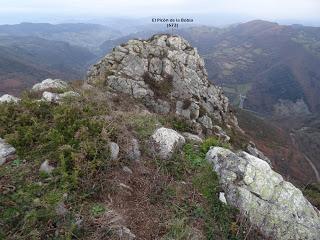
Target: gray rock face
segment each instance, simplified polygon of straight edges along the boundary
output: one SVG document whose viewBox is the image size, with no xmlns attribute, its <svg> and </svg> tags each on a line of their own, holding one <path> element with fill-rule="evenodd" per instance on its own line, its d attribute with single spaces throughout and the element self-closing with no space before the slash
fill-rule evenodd
<svg viewBox="0 0 320 240">
<path fill-rule="evenodd" d="M 249 220 L 252 224 L 268 237 L 281 240 L 302 239 L 310 239 L 314 240 L 319 239 L 320 233 L 320 214 L 318 210 L 309 203 L 303 195 L 301 191 L 288 182 L 283 180 L 282 176 L 272 170 L 268 163 L 245 152 L 240 152 L 236 154 L 226 149 L 218 147 L 213 147 L 207 154 L 206 158 L 212 164 L 220 179 L 220 182 L 225 192 L 227 203 L 239 209 Z"/>
<path fill-rule="evenodd" d="M 8 103 L 12 102 L 16 103 L 20 101 L 20 99 L 11 95 L 5 94 L 4 95 L 0 97 L 0 103 Z"/>
<path fill-rule="evenodd" d="M 59 79 L 48 79 L 44 80 L 40 83 L 34 85 L 32 88 L 33 91 L 44 91 L 50 89 L 58 89 L 63 90 L 68 88 L 68 84 L 65 82 Z"/>
<path fill-rule="evenodd" d="M 221 89 L 214 86 L 208 81 L 203 59 L 199 55 L 196 49 L 190 46 L 188 42 L 179 36 L 161 35 L 156 35 L 147 40 L 131 40 L 126 44 L 116 47 L 111 53 L 107 55 L 88 72 L 87 81 L 88 84 L 97 85 L 102 84 L 108 86 L 110 90 L 123 93 L 128 94 L 135 98 L 142 99 L 146 106 L 156 113 L 165 114 L 172 112 L 189 120 L 200 123 L 205 128 L 212 128 L 212 123 L 217 122 L 237 126 L 237 121 L 233 114 L 229 110 L 228 100 L 223 94 Z"/>
<path fill-rule="evenodd" d="M 4 164 L 10 157 L 14 156 L 15 152 L 16 152 L 15 148 L 8 144 L 2 139 L 0 137 L 0 166 Z"/>
<path fill-rule="evenodd" d="M 185 143 L 185 138 L 174 130 L 162 127 L 162 128 L 157 129 L 154 133 L 150 138 L 150 143 L 149 141 L 151 151 L 157 156 L 161 159 L 162 159 L 166 160 L 171 158 L 174 152 L 175 152 L 182 147 Z"/>
</svg>

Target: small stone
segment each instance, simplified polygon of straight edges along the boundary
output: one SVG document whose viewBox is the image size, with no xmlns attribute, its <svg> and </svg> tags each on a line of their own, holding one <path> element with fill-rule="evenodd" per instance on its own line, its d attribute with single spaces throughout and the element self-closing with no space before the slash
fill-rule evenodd
<svg viewBox="0 0 320 240">
<path fill-rule="evenodd" d="M 43 172 L 47 174 L 51 174 L 54 169 L 54 167 L 49 165 L 49 161 L 48 160 L 44 161 L 41 165 L 39 170 L 41 171 L 39 172 Z"/>
<path fill-rule="evenodd" d="M 133 172 L 129 167 L 125 166 L 122 168 L 123 171 L 129 174 L 133 174 Z"/>
<path fill-rule="evenodd" d="M 110 156 L 111 160 L 117 160 L 119 155 L 119 148 L 118 144 L 114 142 L 111 142 L 107 145 L 109 145 L 110 152 Z"/>
<path fill-rule="evenodd" d="M 224 192 L 220 192 L 219 195 L 219 199 L 222 203 L 227 204 L 227 201 L 225 197 L 225 193 Z"/>
</svg>

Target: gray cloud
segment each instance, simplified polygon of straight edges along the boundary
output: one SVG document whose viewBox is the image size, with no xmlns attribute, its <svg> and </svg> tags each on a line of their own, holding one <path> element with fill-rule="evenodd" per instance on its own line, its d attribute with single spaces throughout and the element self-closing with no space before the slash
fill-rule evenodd
<svg viewBox="0 0 320 240">
<path fill-rule="evenodd" d="M 89 0 L 45 0 L 1 0 L 0 14 L 4 16 L 8 16 L 16 14 L 34 14 L 35 18 L 39 15 L 47 14 L 52 17 L 63 16 L 68 16 L 72 17 L 81 16 L 95 17 L 104 16 L 125 16 L 146 17 L 152 15 L 180 14 L 184 13 L 205 14 L 212 14 L 245 15 L 253 18 L 270 19 L 289 19 L 306 20 L 311 19 L 316 20 L 320 20 L 320 0 L 251 0 Z"/>
</svg>

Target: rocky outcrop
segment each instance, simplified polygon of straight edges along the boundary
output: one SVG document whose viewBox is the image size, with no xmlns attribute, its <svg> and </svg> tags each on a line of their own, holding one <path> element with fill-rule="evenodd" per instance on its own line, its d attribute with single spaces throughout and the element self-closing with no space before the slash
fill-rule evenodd
<svg viewBox="0 0 320 240">
<path fill-rule="evenodd" d="M 20 101 L 20 99 L 11 95 L 8 94 L 4 94 L 4 95 L 0 97 L 0 103 L 9 103 L 11 102 L 16 103 Z"/>
<path fill-rule="evenodd" d="M 49 89 L 53 89 L 64 90 L 68 88 L 68 84 L 65 82 L 59 79 L 48 79 L 44 80 L 40 83 L 34 85 L 32 88 L 33 91 L 44 91 Z"/>
<path fill-rule="evenodd" d="M 144 104 L 156 113 L 165 114 L 171 112 L 183 117 L 196 125 L 199 124 L 204 128 L 209 130 L 213 127 L 213 123 L 220 123 L 237 126 L 236 119 L 229 109 L 228 99 L 224 95 L 221 89 L 214 86 L 208 81 L 203 59 L 199 55 L 196 49 L 190 46 L 188 42 L 179 36 L 161 35 L 156 35 L 147 40 L 131 40 L 126 44 L 116 47 L 111 53 L 106 56 L 98 63 L 92 67 L 88 74 L 87 83 L 94 85 L 104 85 L 108 87 L 110 91 L 128 94 L 135 98 L 143 100 Z"/>
<path fill-rule="evenodd" d="M 0 166 L 4 164 L 7 160 L 13 157 L 14 157 L 16 150 L 15 148 L 8 144 L 2 139 L 0 137 Z"/>
<path fill-rule="evenodd" d="M 291 184 L 283 179 L 282 176 L 272 170 L 268 163 L 245 152 L 234 153 L 230 150 L 218 147 L 213 147 L 207 154 L 206 158 L 212 164 L 220 179 L 220 182 L 225 192 L 227 203 L 237 208 L 248 218 L 252 225 L 258 228 L 267 237 L 284 240 L 295 239 L 310 239 L 314 240 L 319 239 L 320 233 L 320 212 L 310 204 L 303 195 L 301 191 Z"/>
<path fill-rule="evenodd" d="M 185 138 L 174 130 L 162 127 L 158 129 L 157 129 L 150 138 L 149 142 L 151 151 L 153 153 L 158 157 L 165 160 L 171 158 L 173 154 L 185 144 Z"/>
</svg>

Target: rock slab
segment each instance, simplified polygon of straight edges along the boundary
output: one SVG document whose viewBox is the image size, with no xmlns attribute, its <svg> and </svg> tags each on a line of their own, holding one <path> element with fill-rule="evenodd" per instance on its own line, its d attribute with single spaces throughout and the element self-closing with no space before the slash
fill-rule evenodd
<svg viewBox="0 0 320 240">
<path fill-rule="evenodd" d="M 282 176 L 272 170 L 267 162 L 242 151 L 236 154 L 229 150 L 219 147 L 214 147 L 207 153 L 206 158 L 212 164 L 220 179 L 220 182 L 224 190 L 227 203 L 237 208 L 248 218 L 252 225 L 256 227 L 267 237 L 274 239 L 284 240 L 299 239 L 307 239 L 314 240 L 319 239 L 320 233 L 320 212 L 303 196 L 302 192 L 289 182 L 285 181 Z"/>
</svg>

